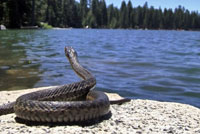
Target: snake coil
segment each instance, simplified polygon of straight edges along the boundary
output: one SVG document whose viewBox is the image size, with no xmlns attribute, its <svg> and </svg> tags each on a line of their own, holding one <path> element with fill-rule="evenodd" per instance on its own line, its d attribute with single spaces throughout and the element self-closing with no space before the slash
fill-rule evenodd
<svg viewBox="0 0 200 134">
<path fill-rule="evenodd" d="M 26 94 L 21 96 L 17 98 L 16 102 L 11 103 L 7 105 L 0 106 L 0 115 L 8 114 L 14 112 L 18 118 L 30 121 L 45 122 L 64 122 L 83 121 L 99 117 L 104 115 L 109 112 L 110 103 L 108 98 L 103 92 L 91 90 L 96 86 L 96 80 L 91 73 L 80 65 L 78 60 L 76 51 L 71 47 L 65 47 L 65 53 L 73 69 L 80 78 L 81 76 L 82 80 L 71 84 L 63 85 L 58 87 L 47 89 Z"/>
</svg>

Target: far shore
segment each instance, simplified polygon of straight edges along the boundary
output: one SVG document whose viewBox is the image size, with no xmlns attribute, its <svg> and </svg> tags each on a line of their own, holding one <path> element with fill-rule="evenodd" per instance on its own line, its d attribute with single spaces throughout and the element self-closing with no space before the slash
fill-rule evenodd
<svg viewBox="0 0 200 134">
<path fill-rule="evenodd" d="M 145 30 L 143 31 L 150 30 L 156 30 L 160 31 L 158 30 L 165 31 L 195 31 L 199 32 L 200 30 L 200 29 L 195 29 L 197 30 L 191 29 L 156 29 L 140 28 L 125 28 L 127 29 L 123 28 L 80 28 L 68 27 L 64 28 L 58 27 L 53 27 L 48 29 L 59 30 L 63 30 L 78 29 L 91 29 L 106 30 Z M 18 29 L 7 28 L 6 30 L 42 30 L 40 29 L 44 30 L 45 29 L 37 26 L 28 26 L 26 27 L 22 27 Z M 4 31 L 5 30 L 0 30 L 0 31 Z"/>
</svg>

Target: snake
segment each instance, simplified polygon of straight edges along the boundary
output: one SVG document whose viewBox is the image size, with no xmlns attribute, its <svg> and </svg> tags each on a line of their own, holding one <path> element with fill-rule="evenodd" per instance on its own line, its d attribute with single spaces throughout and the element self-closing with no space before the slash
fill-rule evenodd
<svg viewBox="0 0 200 134">
<path fill-rule="evenodd" d="M 69 122 L 84 121 L 92 119 L 98 118 L 107 114 L 110 112 L 110 104 L 108 96 L 104 92 L 92 90 L 96 87 L 96 78 L 86 69 L 79 63 L 77 52 L 70 46 L 65 46 L 65 54 L 68 59 L 70 63 L 72 68 L 75 72 L 81 79 L 80 81 L 51 88 L 37 91 L 25 94 L 18 97 L 15 102 L 13 102 L 0 106 L 0 115 L 4 115 L 12 113 L 15 113 L 17 118 L 29 121 L 44 122 Z"/>
</svg>

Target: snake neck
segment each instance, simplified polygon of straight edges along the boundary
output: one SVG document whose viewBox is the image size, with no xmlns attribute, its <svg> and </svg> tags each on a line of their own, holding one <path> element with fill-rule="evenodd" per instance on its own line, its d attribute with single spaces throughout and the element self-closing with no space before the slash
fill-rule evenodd
<svg viewBox="0 0 200 134">
<path fill-rule="evenodd" d="M 84 80 L 91 79 L 91 78 L 95 79 L 91 73 L 83 67 L 81 66 L 77 58 L 77 57 L 72 58 L 74 59 L 69 59 L 69 61 L 73 69 L 80 78 Z"/>
</svg>

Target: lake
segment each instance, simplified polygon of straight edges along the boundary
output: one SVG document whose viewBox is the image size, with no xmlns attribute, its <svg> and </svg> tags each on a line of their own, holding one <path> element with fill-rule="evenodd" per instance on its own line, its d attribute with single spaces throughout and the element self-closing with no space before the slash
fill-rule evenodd
<svg viewBox="0 0 200 134">
<path fill-rule="evenodd" d="M 150 99 L 164 101 L 169 101 L 185 103 L 200 107 L 200 32 L 184 31 L 145 30 L 111 30 L 89 29 L 62 29 L 60 30 L 10 30 L 0 31 L 0 90 L 18 90 L 28 88 L 59 85 L 71 83 L 80 80 L 73 71 L 64 53 L 64 46 L 73 46 L 79 55 L 79 60 L 82 65 L 91 71 L 97 80 L 97 85 L 96 90 L 119 93 L 120 95 L 134 99 Z"/>
</svg>

